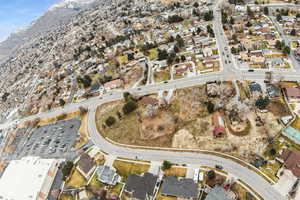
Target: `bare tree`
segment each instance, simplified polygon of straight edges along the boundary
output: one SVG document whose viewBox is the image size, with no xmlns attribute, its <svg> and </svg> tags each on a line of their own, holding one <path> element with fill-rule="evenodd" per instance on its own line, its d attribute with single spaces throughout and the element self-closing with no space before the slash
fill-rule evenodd
<svg viewBox="0 0 300 200">
<path fill-rule="evenodd" d="M 79 108 L 80 114 L 81 116 L 87 113 L 88 111 L 88 109 L 84 107 L 80 106 Z"/>
</svg>

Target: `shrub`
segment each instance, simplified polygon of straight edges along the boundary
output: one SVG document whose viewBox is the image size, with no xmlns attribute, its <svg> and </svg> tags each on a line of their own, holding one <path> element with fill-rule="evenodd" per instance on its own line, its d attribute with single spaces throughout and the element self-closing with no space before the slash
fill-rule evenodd
<svg viewBox="0 0 300 200">
<path fill-rule="evenodd" d="M 214 179 L 215 177 L 215 171 L 211 170 L 207 172 L 207 175 L 209 179 Z"/>
<path fill-rule="evenodd" d="M 64 113 L 60 114 L 58 117 L 57 115 L 57 119 L 58 121 L 66 119 L 67 115 L 66 113 Z"/>
<path fill-rule="evenodd" d="M 116 121 L 116 119 L 114 117 L 110 116 L 106 119 L 105 123 L 108 127 L 112 126 Z"/>
<path fill-rule="evenodd" d="M 81 116 L 87 113 L 88 111 L 88 109 L 84 107 L 80 106 L 79 108 L 80 114 Z"/>
<path fill-rule="evenodd" d="M 214 111 L 214 107 L 215 107 L 213 103 L 210 101 L 208 102 L 207 103 L 207 109 L 209 113 L 213 113 Z"/>
<path fill-rule="evenodd" d="M 269 98 L 267 97 L 264 98 L 261 96 L 256 100 L 255 105 L 257 107 L 261 110 L 265 109 L 268 105 L 270 102 Z"/>
<path fill-rule="evenodd" d="M 166 170 L 170 169 L 172 167 L 172 163 L 168 161 L 164 160 L 166 161 L 163 161 L 162 169 L 163 171 Z"/>
<path fill-rule="evenodd" d="M 74 164 L 72 163 L 74 162 L 68 161 L 61 170 L 62 170 L 63 178 L 64 182 L 66 179 L 70 174 L 72 170 Z"/>
<path fill-rule="evenodd" d="M 131 100 L 129 101 L 124 105 L 122 109 L 124 114 L 126 115 L 131 113 L 132 112 L 137 109 L 137 103 L 134 101 Z"/>
</svg>

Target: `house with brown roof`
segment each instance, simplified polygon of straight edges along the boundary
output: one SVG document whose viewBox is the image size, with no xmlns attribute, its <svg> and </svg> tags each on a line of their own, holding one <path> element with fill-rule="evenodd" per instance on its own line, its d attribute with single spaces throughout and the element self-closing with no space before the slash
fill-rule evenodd
<svg viewBox="0 0 300 200">
<path fill-rule="evenodd" d="M 88 154 L 84 153 L 80 158 L 78 162 L 77 161 L 77 165 L 76 169 L 87 179 L 89 179 L 93 173 L 96 168 L 96 163 Z"/>
<path fill-rule="evenodd" d="M 119 79 L 118 79 L 111 81 L 104 84 L 104 88 L 109 90 L 112 89 L 118 88 L 122 86 L 123 86 L 123 80 Z"/>
<path fill-rule="evenodd" d="M 286 87 L 285 86 L 284 91 L 289 102 L 295 102 L 300 101 L 300 89 L 295 87 Z"/>
<path fill-rule="evenodd" d="M 213 117 L 213 127 L 214 125 L 213 136 L 216 138 L 223 136 L 222 135 L 226 134 L 225 123 L 223 118 L 221 114 L 222 113 L 216 112 L 215 112 L 212 117 Z"/>
<path fill-rule="evenodd" d="M 300 178 L 300 152 L 296 150 L 292 150 L 285 148 L 282 153 L 280 158 L 282 159 L 284 163 L 284 167 L 287 169 L 291 170 L 294 175 L 295 176 L 299 178 Z"/>
</svg>

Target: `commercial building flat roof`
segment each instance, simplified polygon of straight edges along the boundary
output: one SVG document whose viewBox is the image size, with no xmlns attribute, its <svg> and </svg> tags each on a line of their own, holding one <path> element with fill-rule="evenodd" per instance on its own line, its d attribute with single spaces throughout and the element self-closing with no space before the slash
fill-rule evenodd
<svg viewBox="0 0 300 200">
<path fill-rule="evenodd" d="M 42 159 L 38 157 L 25 157 L 20 160 L 15 160 L 11 161 L 0 179 L 0 200 L 43 200 L 47 198 L 50 189 L 54 178 L 57 171 L 58 160 L 54 159 Z"/>
</svg>

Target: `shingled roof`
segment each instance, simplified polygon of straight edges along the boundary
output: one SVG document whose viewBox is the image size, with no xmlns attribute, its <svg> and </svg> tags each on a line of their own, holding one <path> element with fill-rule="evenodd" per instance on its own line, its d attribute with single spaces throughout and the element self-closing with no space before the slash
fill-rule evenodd
<svg viewBox="0 0 300 200">
<path fill-rule="evenodd" d="M 206 200 L 233 200 L 233 199 L 229 197 L 228 192 L 223 188 L 219 186 L 217 186 L 213 188 L 208 194 L 205 199 Z"/>
<path fill-rule="evenodd" d="M 146 198 L 154 195 L 154 190 L 158 177 L 152 174 L 147 172 L 142 176 L 135 174 L 130 174 L 126 182 L 125 187 L 125 191 L 130 192 L 132 192 L 132 198 L 142 200 L 148 199 Z"/>
<path fill-rule="evenodd" d="M 96 164 L 94 160 L 87 155 L 89 154 L 84 153 L 80 158 L 78 162 L 78 166 L 82 172 L 86 173 L 84 174 L 89 174 L 90 171 L 94 168 Z"/>
<path fill-rule="evenodd" d="M 291 170 L 294 175 L 299 178 L 300 178 L 300 152 L 295 150 L 285 149 L 284 150 L 281 156 L 281 157 L 284 161 L 284 165 L 287 169 Z"/>
<path fill-rule="evenodd" d="M 197 198 L 199 194 L 198 184 L 194 182 L 194 180 L 193 179 L 185 178 L 178 179 L 177 177 L 173 176 L 168 176 L 163 179 L 163 182 L 161 194 L 166 196 L 170 196 L 182 198 Z"/>
</svg>

